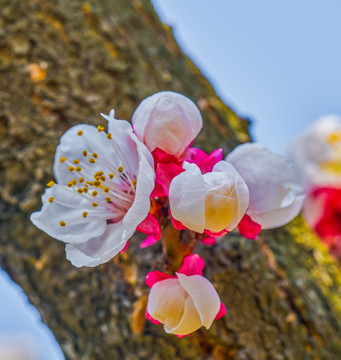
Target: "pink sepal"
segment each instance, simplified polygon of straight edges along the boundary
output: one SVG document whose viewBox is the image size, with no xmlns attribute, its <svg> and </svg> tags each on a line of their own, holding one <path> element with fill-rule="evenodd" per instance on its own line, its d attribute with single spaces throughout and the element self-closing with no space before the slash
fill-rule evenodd
<svg viewBox="0 0 341 360">
<path fill-rule="evenodd" d="M 145 219 L 138 225 L 137 230 L 147 235 L 149 235 L 153 236 L 156 240 L 159 240 L 161 236 L 161 231 L 160 226 L 157 220 L 154 216 L 149 213 Z"/>
<path fill-rule="evenodd" d="M 210 236 L 211 237 L 212 237 L 216 238 L 221 237 L 228 233 L 230 231 L 225 230 L 225 229 L 219 232 L 212 232 L 209 230 L 205 229 L 204 232 L 206 234 Z"/>
<path fill-rule="evenodd" d="M 176 276 L 171 276 L 173 275 L 168 274 L 158 271 L 152 271 L 154 272 L 149 272 L 146 276 L 146 285 L 151 288 L 154 284 L 160 281 L 165 280 L 171 278 L 176 278 Z"/>
<path fill-rule="evenodd" d="M 238 229 L 240 234 L 246 238 L 250 240 L 254 240 L 258 238 L 258 234 L 260 233 L 261 229 L 261 225 L 253 221 L 249 215 L 245 214 L 244 216 L 238 225 Z"/>
<path fill-rule="evenodd" d="M 152 322 L 156 325 L 162 324 L 160 322 L 153 318 L 151 316 L 148 312 L 146 308 L 145 314 L 146 318 L 146 319 L 150 320 Z"/>
<path fill-rule="evenodd" d="M 123 254 L 125 253 L 129 245 L 129 241 L 127 241 L 126 245 L 124 247 L 121 251 L 120 253 Z"/>
<path fill-rule="evenodd" d="M 216 244 L 216 238 L 212 237 L 208 237 L 210 236 L 206 237 L 202 239 L 201 238 L 201 242 L 205 245 L 212 245 Z"/>
<path fill-rule="evenodd" d="M 201 277 L 203 273 L 203 269 L 205 265 L 204 261 L 199 255 L 195 254 L 185 257 L 182 265 L 178 271 L 180 273 L 182 273 L 188 276 L 195 275 L 201 275 Z"/>
<path fill-rule="evenodd" d="M 195 163 L 200 169 L 203 174 L 212 171 L 213 168 L 215 164 L 223 159 L 223 152 L 221 148 L 215 150 L 210 154 L 209 155 L 200 149 L 196 148 L 188 148 L 185 152 L 182 157 L 182 159 L 191 163 Z"/>
<path fill-rule="evenodd" d="M 157 242 L 159 240 L 154 237 L 155 236 L 150 235 L 146 237 L 144 241 L 140 244 L 140 248 L 145 248 L 151 246 Z"/>
<path fill-rule="evenodd" d="M 221 302 L 220 308 L 215 318 L 215 320 L 219 319 L 220 318 L 226 314 L 226 309 L 225 305 Z"/>
<path fill-rule="evenodd" d="M 190 335 L 190 332 L 189 334 L 183 335 L 175 335 L 179 338 L 183 338 L 186 337 Z"/>
<path fill-rule="evenodd" d="M 163 190 L 165 195 L 168 196 L 169 194 L 169 187 L 171 182 L 173 178 L 185 170 L 177 163 L 170 162 L 168 163 L 160 163 L 156 165 L 156 183 L 160 185 L 160 186 Z"/>
<path fill-rule="evenodd" d="M 178 230 L 186 230 L 187 228 L 179 221 L 173 218 L 173 216 L 172 216 L 170 208 L 168 210 L 170 218 L 171 218 L 171 221 L 174 228 Z"/>
</svg>

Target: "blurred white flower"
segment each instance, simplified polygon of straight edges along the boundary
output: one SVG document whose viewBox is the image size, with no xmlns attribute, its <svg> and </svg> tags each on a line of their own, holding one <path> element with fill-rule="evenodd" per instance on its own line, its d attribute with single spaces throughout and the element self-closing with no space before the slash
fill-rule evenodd
<svg viewBox="0 0 341 360">
<path fill-rule="evenodd" d="M 143 100 L 134 113 L 132 119 L 132 124 L 134 131 L 137 136 L 147 147 L 151 152 L 158 148 L 169 154 L 174 155 L 178 157 L 183 154 L 186 149 L 192 142 L 199 132 L 202 126 L 202 118 L 199 110 L 195 104 L 188 98 L 178 93 L 167 91 L 163 91 L 155 94 Z"/>
<path fill-rule="evenodd" d="M 267 150 L 263 145 L 255 143 L 248 143 L 237 146 L 225 159 L 234 166 L 249 188 L 250 200 L 249 206 L 246 213 L 250 216 L 253 221 L 261 225 L 263 229 L 275 228 L 283 225 L 289 222 L 300 212 L 304 198 L 302 183 L 298 172 L 291 162 L 282 157 Z"/>
<path fill-rule="evenodd" d="M 301 135 L 294 141 L 289 149 L 289 153 L 302 173 L 303 178 L 307 187 L 323 185 L 323 186 L 340 184 L 341 174 L 341 117 L 337 116 L 326 116 L 319 119 L 315 122 Z"/>
</svg>

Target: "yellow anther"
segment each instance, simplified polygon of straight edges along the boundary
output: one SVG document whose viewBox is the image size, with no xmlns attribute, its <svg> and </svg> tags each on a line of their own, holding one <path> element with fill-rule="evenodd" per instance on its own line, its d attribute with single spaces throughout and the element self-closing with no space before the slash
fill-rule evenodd
<svg viewBox="0 0 341 360">
<path fill-rule="evenodd" d="M 78 188 L 77 191 L 78 193 L 82 194 L 83 193 L 83 189 L 82 188 Z"/>
<path fill-rule="evenodd" d="M 51 186 L 55 185 L 55 182 L 53 181 L 51 181 L 47 183 L 48 188 L 49 187 L 53 187 Z"/>
<path fill-rule="evenodd" d="M 78 172 L 82 171 L 82 168 L 78 166 L 78 168 L 77 166 L 75 170 Z"/>
<path fill-rule="evenodd" d="M 68 187 L 72 187 L 73 183 L 72 182 L 68 182 L 67 185 Z"/>
<path fill-rule="evenodd" d="M 110 141 L 112 138 L 112 137 L 111 133 L 109 133 L 108 132 L 107 137 Z"/>
<path fill-rule="evenodd" d="M 88 214 L 88 212 L 83 212 L 83 217 L 86 218 Z"/>
<path fill-rule="evenodd" d="M 98 158 L 98 154 L 97 153 L 93 153 L 92 155 L 94 158 Z"/>
<path fill-rule="evenodd" d="M 97 191 L 93 191 L 92 194 L 92 196 L 97 196 L 98 194 L 98 192 Z"/>
<path fill-rule="evenodd" d="M 84 182 L 84 178 L 82 177 L 80 178 L 79 178 L 78 182 L 79 180 L 79 184 L 80 183 Z"/>
<path fill-rule="evenodd" d="M 81 131 L 80 129 L 77 133 L 78 136 L 81 136 L 83 133 L 82 129 Z"/>
<path fill-rule="evenodd" d="M 94 176 L 95 178 L 104 174 L 103 171 L 100 171 L 96 172 Z"/>
<path fill-rule="evenodd" d="M 73 161 L 74 164 L 79 164 L 80 162 L 80 160 L 78 159 L 76 159 L 74 160 Z"/>
<path fill-rule="evenodd" d="M 65 157 L 61 157 L 60 159 L 60 163 L 64 163 L 67 159 Z"/>
<path fill-rule="evenodd" d="M 132 183 L 135 187 L 137 183 L 137 182 L 134 178 L 132 181 Z"/>
<path fill-rule="evenodd" d="M 71 180 L 72 185 L 77 185 L 77 181 L 78 180 L 75 179 Z"/>
<path fill-rule="evenodd" d="M 98 132 L 102 132 L 104 129 L 105 128 L 99 125 L 98 126 L 97 128 Z"/>
<path fill-rule="evenodd" d="M 91 186 L 93 185 L 93 183 L 89 181 L 86 181 L 86 185 L 87 184 Z"/>
<path fill-rule="evenodd" d="M 93 208 L 94 207 L 97 207 L 99 205 L 96 203 L 92 203 Z"/>
<path fill-rule="evenodd" d="M 76 169 L 72 166 L 69 166 L 68 169 L 71 173 L 73 171 Z"/>
<path fill-rule="evenodd" d="M 65 225 L 67 224 L 63 221 L 60 221 L 60 223 L 59 223 L 61 227 L 67 226 Z"/>
<path fill-rule="evenodd" d="M 48 199 L 49 203 L 53 203 L 54 197 L 51 197 Z"/>
<path fill-rule="evenodd" d="M 336 132 L 332 132 L 327 135 L 327 140 L 329 144 L 334 145 L 341 141 L 341 131 L 334 131 Z"/>
<path fill-rule="evenodd" d="M 111 202 L 111 198 L 109 197 L 107 197 L 105 198 L 106 202 L 110 203 Z"/>
<path fill-rule="evenodd" d="M 109 187 L 105 187 L 107 188 L 104 188 L 104 192 L 107 193 L 110 191 Z"/>
<path fill-rule="evenodd" d="M 89 160 L 90 163 L 95 163 L 95 159 L 91 158 Z"/>
<path fill-rule="evenodd" d="M 119 173 L 122 173 L 124 169 L 123 166 L 119 166 L 118 169 Z"/>
<path fill-rule="evenodd" d="M 83 156 L 86 157 L 87 155 L 87 151 L 85 149 L 83 152 Z"/>
<path fill-rule="evenodd" d="M 106 181 L 105 175 L 104 177 L 103 174 L 100 178 L 100 180 L 104 181 L 102 182 Z"/>
<path fill-rule="evenodd" d="M 112 174 L 108 174 L 109 178 L 112 179 L 113 179 L 114 175 Z"/>
<path fill-rule="evenodd" d="M 93 185 L 94 186 L 99 187 L 101 184 L 101 182 L 97 180 L 96 180 L 92 183 Z"/>
<path fill-rule="evenodd" d="M 86 187 L 84 187 L 83 190 L 84 193 L 87 193 L 88 192 L 88 188 Z"/>
</svg>

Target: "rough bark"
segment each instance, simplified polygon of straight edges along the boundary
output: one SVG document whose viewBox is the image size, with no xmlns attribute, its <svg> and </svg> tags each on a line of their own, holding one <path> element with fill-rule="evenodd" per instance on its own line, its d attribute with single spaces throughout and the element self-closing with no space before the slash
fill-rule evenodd
<svg viewBox="0 0 341 360">
<path fill-rule="evenodd" d="M 0 0 L 0 201 L 0 265 L 24 290 L 56 337 L 67 359 L 334 359 L 341 358 L 341 338 L 340 269 L 299 217 L 285 228 L 263 232 L 259 241 L 250 242 L 232 233 L 211 247 L 198 246 L 198 251 L 206 261 L 206 277 L 213 282 L 228 310 L 227 315 L 215 322 L 209 331 L 201 330 L 183 339 L 164 334 L 162 327 L 141 321 L 142 301 L 138 301 L 145 292 L 144 277 L 161 255 L 160 244 L 144 250 L 139 249 L 140 235 L 131 240 L 128 252 L 97 268 L 74 268 L 65 258 L 63 244 L 47 236 L 30 224 L 29 214 L 40 208 L 40 197 L 48 180 L 53 179 L 52 166 L 55 148 L 62 133 L 71 126 L 80 123 L 105 125 L 98 115 L 114 107 L 119 118 L 128 119 L 140 101 L 152 93 L 165 89 L 181 92 L 195 101 L 202 111 L 205 124 L 196 144 L 209 151 L 220 146 L 227 151 L 239 143 L 249 140 L 248 121 L 241 119 L 217 97 L 209 83 L 178 47 L 169 28 L 161 24 L 147 0 L 39 1 Z"/>
</svg>

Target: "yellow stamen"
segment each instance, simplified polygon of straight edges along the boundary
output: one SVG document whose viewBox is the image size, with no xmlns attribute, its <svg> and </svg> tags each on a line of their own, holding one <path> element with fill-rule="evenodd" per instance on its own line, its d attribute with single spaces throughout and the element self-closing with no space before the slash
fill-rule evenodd
<svg viewBox="0 0 341 360">
<path fill-rule="evenodd" d="M 98 192 L 97 191 L 93 191 L 92 194 L 92 196 L 97 196 L 98 194 Z"/>
<path fill-rule="evenodd" d="M 93 208 L 94 207 L 97 207 L 99 205 L 96 203 L 92 203 Z"/>
<path fill-rule="evenodd" d="M 89 160 L 90 163 L 95 163 L 95 159 L 91 158 Z"/>
<path fill-rule="evenodd" d="M 67 159 L 65 157 L 61 157 L 60 159 L 60 163 L 64 163 Z"/>
<path fill-rule="evenodd" d="M 78 159 L 74 159 L 76 160 L 73 160 L 74 165 L 75 164 L 79 164 L 80 160 Z"/>
<path fill-rule="evenodd" d="M 88 214 L 88 212 L 83 212 L 83 217 L 86 218 Z"/>
<path fill-rule="evenodd" d="M 107 197 L 105 198 L 106 202 L 110 203 L 111 202 L 111 198 L 109 197 Z"/>
<path fill-rule="evenodd" d="M 86 157 L 87 155 L 87 151 L 85 149 L 83 152 L 83 156 Z"/>
<path fill-rule="evenodd" d="M 82 171 L 82 168 L 78 166 L 77 168 L 76 166 L 76 171 L 78 172 Z"/>
<path fill-rule="evenodd" d="M 93 153 L 92 155 L 94 158 L 98 158 L 98 154 L 97 153 Z"/>
<path fill-rule="evenodd" d="M 82 178 L 78 178 L 80 179 L 78 180 L 80 184 L 81 183 L 84 182 L 84 178 L 80 177 Z"/>
<path fill-rule="evenodd" d="M 89 181 L 86 181 L 86 185 L 87 184 L 91 186 L 93 185 L 93 183 Z"/>
<path fill-rule="evenodd" d="M 113 179 L 114 175 L 112 174 L 108 174 L 109 178 L 112 179 Z"/>
<path fill-rule="evenodd" d="M 72 185 L 77 185 L 77 181 L 78 180 L 75 179 L 71 180 Z"/>
<path fill-rule="evenodd" d="M 327 142 L 332 145 L 334 145 L 341 141 L 341 131 L 334 131 L 336 132 L 332 132 L 327 135 Z"/>
<path fill-rule="evenodd" d="M 98 132 L 102 132 L 104 129 L 105 128 L 99 125 L 98 126 L 97 128 Z"/>
<path fill-rule="evenodd" d="M 49 203 L 53 203 L 54 197 L 51 197 L 48 199 Z"/>
<path fill-rule="evenodd" d="M 83 192 L 86 193 L 88 193 L 88 188 L 86 186 L 84 189 L 83 187 Z"/>
<path fill-rule="evenodd" d="M 97 180 L 92 183 L 93 185 L 94 186 L 99 187 L 101 184 L 101 182 Z"/>
<path fill-rule="evenodd" d="M 72 182 L 68 182 L 67 185 L 68 187 L 72 187 L 73 183 Z"/>
<path fill-rule="evenodd" d="M 76 169 L 72 166 L 71 166 L 67 168 L 69 169 L 68 170 L 71 172 L 75 170 Z"/>
<path fill-rule="evenodd" d="M 51 186 L 55 185 L 55 182 L 53 181 L 51 181 L 47 183 L 48 188 L 49 187 L 53 187 Z"/>
<path fill-rule="evenodd" d="M 83 193 L 83 189 L 82 188 L 79 188 L 77 189 L 78 193 L 81 193 L 79 194 Z"/>
<path fill-rule="evenodd" d="M 109 133 L 108 132 L 107 137 L 110 141 L 112 138 L 112 137 L 111 133 Z"/>
<path fill-rule="evenodd" d="M 110 191 L 109 187 L 105 187 L 107 188 L 104 188 L 104 192 L 107 193 Z"/>
<path fill-rule="evenodd" d="M 132 181 L 132 183 L 135 187 L 137 183 L 137 182 L 134 178 Z"/>
<path fill-rule="evenodd" d="M 82 129 L 81 131 L 80 129 L 77 133 L 78 136 L 81 136 L 83 133 Z"/>
<path fill-rule="evenodd" d="M 67 224 L 63 221 L 60 221 L 60 223 L 59 223 L 61 227 L 67 226 L 65 225 Z"/>
<path fill-rule="evenodd" d="M 122 166 L 118 167 L 119 174 L 120 173 L 122 173 L 124 169 L 123 166 Z"/>
</svg>

